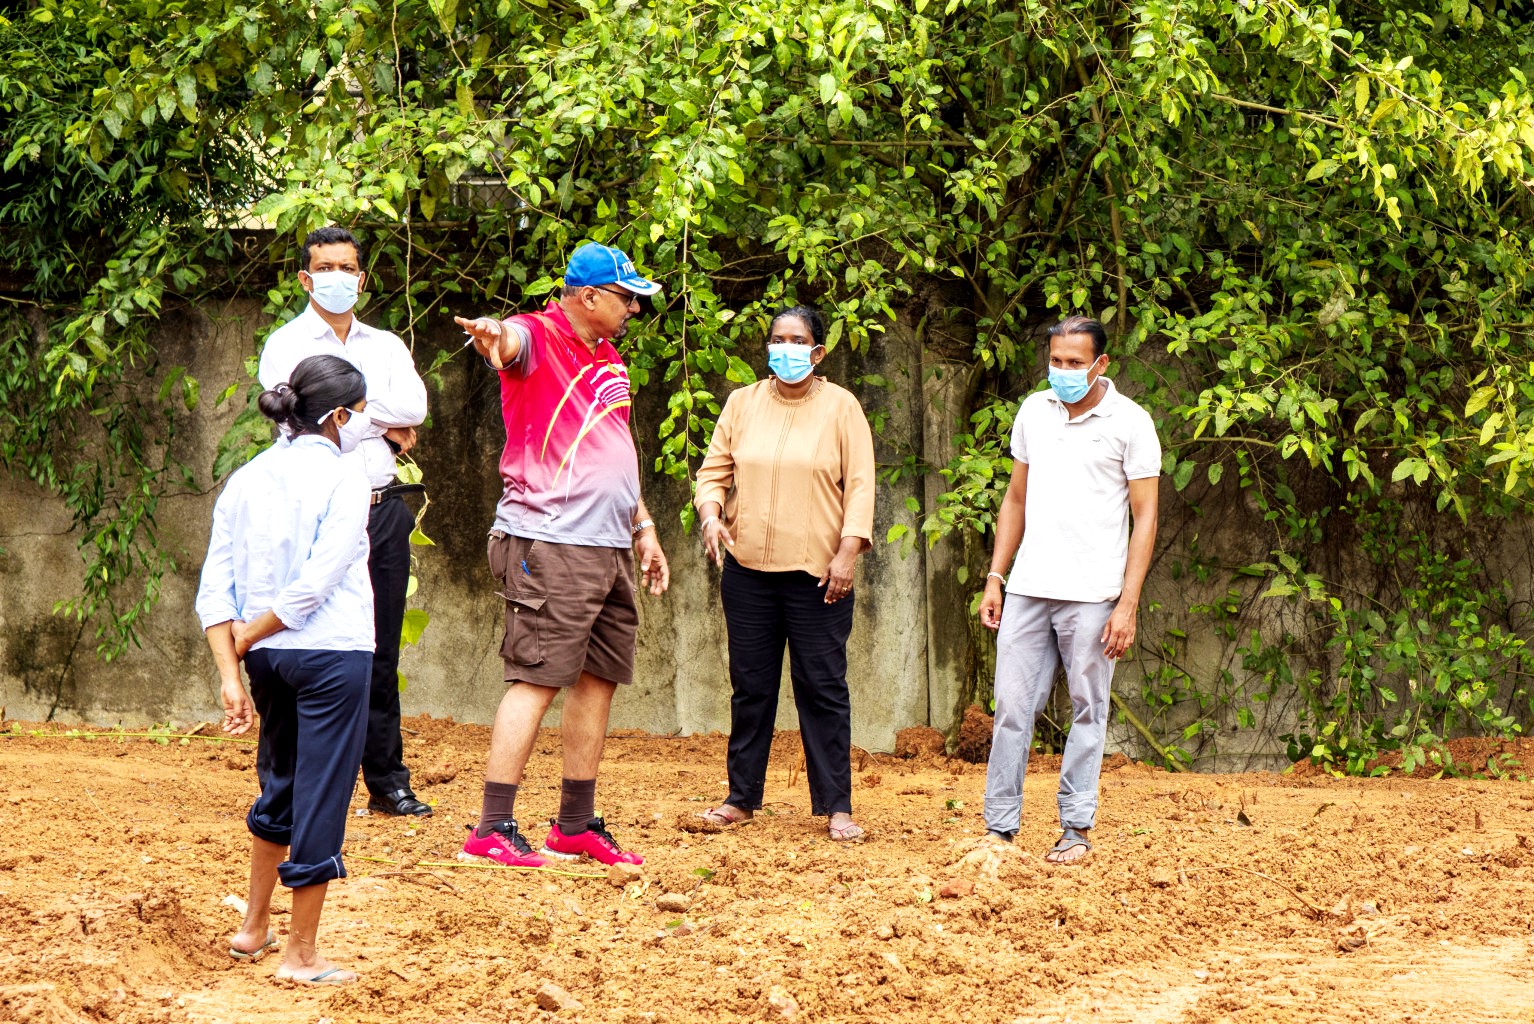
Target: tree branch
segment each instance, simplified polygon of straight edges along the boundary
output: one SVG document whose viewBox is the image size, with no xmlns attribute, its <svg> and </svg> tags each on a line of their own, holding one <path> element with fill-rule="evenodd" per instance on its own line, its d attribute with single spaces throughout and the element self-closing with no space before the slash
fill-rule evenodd
<svg viewBox="0 0 1534 1024">
<path fill-rule="evenodd" d="M 1307 120 L 1340 130 L 1344 127 L 1340 122 L 1306 111 L 1300 111 L 1243 100 L 1225 94 L 1209 93 L 1209 97 L 1232 106 Z"/>
</svg>

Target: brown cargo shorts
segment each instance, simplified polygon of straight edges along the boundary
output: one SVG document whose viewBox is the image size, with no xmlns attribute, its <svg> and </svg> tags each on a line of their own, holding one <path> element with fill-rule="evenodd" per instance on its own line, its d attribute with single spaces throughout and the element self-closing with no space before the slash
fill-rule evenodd
<svg viewBox="0 0 1534 1024">
<path fill-rule="evenodd" d="M 516 537 L 492 530 L 488 544 L 489 565 L 505 604 L 505 629 L 502 651 L 506 682 L 528 682 L 557 689 L 574 685 L 583 671 L 617 684 L 631 684 L 636 649 L 638 618 L 632 549 L 571 545 Z"/>
</svg>

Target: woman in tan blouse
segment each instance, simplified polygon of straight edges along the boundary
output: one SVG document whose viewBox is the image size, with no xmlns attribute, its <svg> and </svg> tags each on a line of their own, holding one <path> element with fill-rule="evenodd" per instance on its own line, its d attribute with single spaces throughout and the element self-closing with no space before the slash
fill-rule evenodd
<svg viewBox="0 0 1534 1024">
<path fill-rule="evenodd" d="M 701 815 L 722 828 L 750 819 L 761 806 L 786 642 L 805 755 L 813 815 L 829 815 L 829 836 L 835 840 L 860 840 L 864 833 L 851 816 L 850 721 L 846 647 L 853 619 L 853 580 L 857 557 L 871 547 L 874 501 L 874 456 L 869 422 L 855 396 L 813 372 L 825 354 L 825 326 L 817 311 L 801 306 L 780 312 L 772 322 L 768 346 L 770 377 L 731 393 L 717 423 L 707 456 L 698 474 L 695 502 L 706 552 L 723 570 L 721 593 L 727 624 L 732 691 L 732 725 L 727 757 L 730 792 L 725 803 Z"/>
</svg>

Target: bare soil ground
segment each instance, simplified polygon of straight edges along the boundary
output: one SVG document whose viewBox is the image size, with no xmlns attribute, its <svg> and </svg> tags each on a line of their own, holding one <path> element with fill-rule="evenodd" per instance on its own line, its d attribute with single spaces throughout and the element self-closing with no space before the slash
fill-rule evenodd
<svg viewBox="0 0 1534 1024">
<path fill-rule="evenodd" d="M 1050 759 L 1028 778 L 1024 831 L 1008 850 L 977 849 L 984 768 L 930 754 L 912 759 L 857 755 L 855 808 L 871 839 L 855 847 L 832 844 L 809 811 L 796 734 L 779 736 L 768 781 L 769 814 L 729 832 L 702 835 L 682 826 L 724 795 L 723 738 L 613 737 L 597 797 L 620 840 L 647 856 L 643 877 L 619 887 L 585 864 L 564 875 L 460 866 L 453 858 L 477 809 L 486 728 L 410 718 L 407 757 L 437 815 L 424 822 L 354 815 L 346 855 L 352 877 L 333 885 L 321 929 L 321 950 L 363 974 L 355 985 L 318 991 L 274 982 L 275 960 L 237 965 L 225 953 L 246 884 L 244 813 L 256 789 L 252 747 L 243 744 L 41 737 L 31 725 L 0 740 L 0 1019 L 39 1022 L 428 1022 L 607 1021 L 1216 1022 L 1533 1022 L 1534 792 L 1524 780 L 1172 775 L 1115 757 L 1105 767 L 1095 853 L 1084 867 L 1050 868 L 1040 856 L 1056 836 Z M 527 831 L 555 810 L 559 772 L 557 733 L 542 736 L 518 804 Z"/>
</svg>

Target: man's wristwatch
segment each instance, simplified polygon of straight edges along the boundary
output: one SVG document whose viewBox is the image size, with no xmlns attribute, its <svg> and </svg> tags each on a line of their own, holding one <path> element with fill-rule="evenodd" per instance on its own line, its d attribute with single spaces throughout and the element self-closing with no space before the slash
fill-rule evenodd
<svg viewBox="0 0 1534 1024">
<path fill-rule="evenodd" d="M 632 525 L 631 531 L 632 535 L 636 536 L 645 529 L 655 526 L 653 520 L 647 518 Z"/>
</svg>

